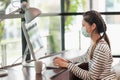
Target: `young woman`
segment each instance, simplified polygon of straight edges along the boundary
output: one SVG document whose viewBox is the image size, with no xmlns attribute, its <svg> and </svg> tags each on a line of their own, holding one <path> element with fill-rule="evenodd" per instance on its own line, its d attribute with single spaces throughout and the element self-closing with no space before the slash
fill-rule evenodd
<svg viewBox="0 0 120 80">
<path fill-rule="evenodd" d="M 83 16 L 82 27 L 82 34 L 86 37 L 90 38 L 91 40 L 91 44 L 86 53 L 83 55 L 70 60 L 62 59 L 64 58 L 56 57 L 53 61 L 54 65 L 55 65 L 66 68 L 71 71 L 74 75 L 81 79 L 86 80 L 111 80 L 116 78 L 116 77 L 115 73 L 111 71 L 111 66 L 113 61 L 111 51 L 110 43 L 106 33 L 107 28 L 105 23 L 103 19 L 100 14 L 96 11 L 92 10 L 90 11 L 85 12 Z M 85 70 L 79 67 L 75 64 L 73 63 L 77 62 L 82 63 L 87 62 L 89 66 L 88 69 L 89 70 Z"/>
</svg>

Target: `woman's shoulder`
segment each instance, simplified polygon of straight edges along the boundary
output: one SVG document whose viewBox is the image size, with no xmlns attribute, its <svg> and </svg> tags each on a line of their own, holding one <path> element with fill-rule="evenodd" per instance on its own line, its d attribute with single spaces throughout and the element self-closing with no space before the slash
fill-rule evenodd
<svg viewBox="0 0 120 80">
<path fill-rule="evenodd" d="M 101 39 L 98 43 L 96 47 L 97 51 L 98 50 L 104 51 L 102 52 L 110 51 L 109 45 L 107 43 L 104 39 Z"/>
<path fill-rule="evenodd" d="M 103 39 L 101 39 L 101 41 L 100 39 L 98 43 L 103 44 L 107 44 L 107 42 Z"/>
</svg>

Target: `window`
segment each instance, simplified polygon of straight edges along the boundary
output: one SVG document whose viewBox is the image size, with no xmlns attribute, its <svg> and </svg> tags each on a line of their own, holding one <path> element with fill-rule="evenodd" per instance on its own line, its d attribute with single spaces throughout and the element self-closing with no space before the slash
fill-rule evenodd
<svg viewBox="0 0 120 80">
<path fill-rule="evenodd" d="M 0 53 L 1 57 L 5 58 L 6 59 L 0 59 L 1 60 L 2 60 L 1 63 L 6 65 L 10 64 L 9 65 L 13 63 L 14 63 L 14 62 L 17 58 L 21 57 L 22 52 L 20 51 L 22 51 L 21 44 L 21 23 L 20 19 L 13 19 L 11 20 L 8 19 L 4 20 L 4 26 L 3 24 L 4 28 L 4 33 L 3 37 L 1 41 L 1 46 L 0 51 L 1 49 L 1 55 Z"/>
<path fill-rule="evenodd" d="M 60 4 L 61 0 L 28 0 L 29 3 L 31 7 L 33 7 L 37 8 L 41 10 L 41 13 L 60 13 L 61 12 L 61 8 Z"/>
<path fill-rule="evenodd" d="M 86 0 L 73 0 L 75 1 L 69 0 L 70 5 L 68 5 L 73 7 L 69 7 L 69 10 L 66 9 L 68 9 L 68 7 L 66 8 L 65 6 L 65 10 L 69 13 L 73 13 L 74 16 L 68 16 L 65 17 L 65 49 L 81 49 L 85 50 L 89 47 L 88 46 L 83 44 L 90 44 L 89 41 L 89 39 L 87 39 L 81 35 L 81 29 L 80 31 L 81 25 L 81 23 L 82 17 L 78 16 L 80 17 L 78 18 L 79 17 L 74 15 L 82 15 L 82 12 L 92 9 L 90 10 L 96 10 L 100 12 L 104 12 L 102 14 L 102 16 L 104 19 L 106 23 L 107 27 L 107 33 L 109 37 L 111 43 L 112 53 L 114 55 L 119 55 L 120 50 L 118 48 L 116 45 L 119 43 L 120 37 L 119 39 L 118 34 L 120 34 L 119 29 L 120 31 L 119 25 L 120 27 L 120 19 L 119 21 L 120 14 L 119 16 L 120 11 L 119 8 L 120 4 L 120 0 L 88 0 L 86 3 Z M 76 40 L 75 36 L 76 37 L 78 37 L 77 34 L 74 34 L 74 32 L 80 32 L 79 38 Z M 68 38 L 68 32 L 70 33 L 70 31 L 72 35 L 69 34 L 70 35 L 69 37 L 71 38 Z M 74 42 L 74 44 L 72 47 L 72 43 L 68 43 L 68 41 L 70 42 Z M 74 46 L 74 45 L 78 46 L 79 43 L 79 47 L 75 47 Z M 66 0 L 67 3 L 68 0 Z M 68 20 L 66 19 L 67 17 L 68 19 Z M 71 46 L 71 47 L 69 46 L 70 44 Z M 76 9 L 73 8 L 75 7 Z M 74 5 L 75 3 L 76 5 Z M 75 6 L 77 5 L 77 7 Z M 73 34 L 73 38 L 72 36 Z M 111 12 L 113 13 L 110 13 Z M 77 13 L 79 14 L 76 14 Z"/>
<path fill-rule="evenodd" d="M 53 53 L 61 51 L 61 16 L 55 16 L 54 14 L 60 13 L 61 11 L 60 0 L 36 0 L 38 1 L 32 0 L 28 0 L 29 3 L 31 7 L 35 7 L 39 9 L 41 12 L 41 14 L 46 14 L 45 16 L 41 16 L 40 14 L 39 21 L 40 19 L 39 24 L 39 28 L 41 32 L 40 32 L 42 36 L 43 36 L 45 40 L 44 41 L 44 46 L 45 46 L 47 51 L 47 55 L 51 53 Z M 50 15 L 53 14 L 52 16 Z"/>
<path fill-rule="evenodd" d="M 19 18 L 17 19 L 6 19 L 2 20 L 1 18 L 0 25 L 1 25 L 0 34 L 3 34 L 1 35 L 0 36 L 0 40 L 1 38 L 0 45 L 0 62 L 1 66 L 9 65 L 17 62 L 21 61 L 22 57 L 22 55 L 20 54 L 22 54 L 21 39 L 21 19 Z M 0 11 L 5 13 L 1 13 L 1 15 L 2 17 L 0 18 L 4 17 L 13 11 L 17 9 L 18 9 L 19 5 L 15 6 L 17 5 L 14 4 L 19 3 L 19 0 L 15 0 L 17 1 L 13 0 L 16 2 L 10 2 L 10 0 L 1 0 L 0 3 L 5 5 L 1 5 L 2 10 L 1 8 Z M 17 61 L 15 60 L 20 59 Z M 9 15 L 8 17 L 10 17 Z"/>
<path fill-rule="evenodd" d="M 113 55 L 119 55 L 120 51 L 116 45 L 120 43 L 119 42 L 120 38 L 119 39 L 118 34 L 120 34 L 119 29 L 120 31 L 120 26 L 119 28 L 120 24 L 120 19 L 119 21 L 120 14 L 119 16 L 120 8 L 119 10 L 120 4 L 120 0 L 93 0 L 93 4 L 92 9 L 97 10 L 101 12 L 107 13 L 108 14 L 103 14 L 103 17 L 107 25 L 107 33 L 110 40 L 112 52 Z M 110 15 L 109 12 L 112 12 Z M 117 14 L 114 14 L 115 13 Z"/>
<path fill-rule="evenodd" d="M 81 35 L 82 19 L 82 12 L 90 10 L 90 0 L 86 1 L 87 0 L 66 0 L 64 1 L 65 5 L 65 12 L 67 13 L 71 13 L 74 15 L 69 15 L 65 16 L 65 49 L 67 50 L 74 49 L 78 49 L 76 50 L 80 49 L 85 50 L 88 48 L 88 45 L 83 45 L 87 42 L 89 45 L 89 40 L 83 37 L 85 36 Z M 76 14 L 77 13 L 79 14 Z"/>
</svg>

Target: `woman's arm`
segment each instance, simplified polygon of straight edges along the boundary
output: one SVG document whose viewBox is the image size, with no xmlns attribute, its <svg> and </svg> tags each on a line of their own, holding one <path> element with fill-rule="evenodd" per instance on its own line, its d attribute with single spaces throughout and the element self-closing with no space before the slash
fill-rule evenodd
<svg viewBox="0 0 120 80">
<path fill-rule="evenodd" d="M 64 62 L 71 63 L 79 63 L 88 62 L 89 54 L 88 53 L 88 49 L 87 52 L 84 54 L 80 56 L 76 57 L 72 59 L 65 59 L 60 57 L 56 57 L 52 60 L 55 61 L 56 59 L 59 60 L 60 60 Z"/>
<path fill-rule="evenodd" d="M 79 63 L 88 62 L 88 53 L 86 53 L 82 55 L 74 58 L 73 59 L 69 59 L 70 62 L 75 63 Z"/>
<path fill-rule="evenodd" d="M 60 57 L 55 57 L 53 60 L 53 64 L 57 66 L 63 67 L 67 67 L 68 65 L 68 63 L 73 63 L 74 64 L 79 63 L 80 64 L 84 62 L 88 62 L 88 53 L 87 53 L 85 54 L 84 54 L 75 58 L 71 59 L 68 60 Z"/>
</svg>

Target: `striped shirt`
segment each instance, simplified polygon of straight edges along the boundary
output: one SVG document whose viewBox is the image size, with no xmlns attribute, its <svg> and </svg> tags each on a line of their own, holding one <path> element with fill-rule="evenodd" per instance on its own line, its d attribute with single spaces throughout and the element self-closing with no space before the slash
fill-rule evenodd
<svg viewBox="0 0 120 80">
<path fill-rule="evenodd" d="M 70 60 L 72 63 L 69 63 L 68 67 L 68 71 L 69 70 L 75 75 L 80 78 L 84 80 L 92 80 L 101 79 L 105 80 L 111 80 L 116 77 L 115 73 L 111 71 L 111 66 L 113 61 L 110 48 L 109 47 L 105 40 L 103 40 L 103 39 L 99 41 L 94 50 L 93 55 L 93 57 L 90 61 L 90 57 L 91 47 L 88 48 L 87 52 L 83 55 Z M 76 65 L 74 63 L 76 62 L 82 63 L 84 62 L 88 62 L 89 64 L 89 71 L 84 70 L 80 68 Z M 106 79 L 105 77 L 108 77 L 109 75 L 109 79 L 108 78 Z"/>
</svg>

